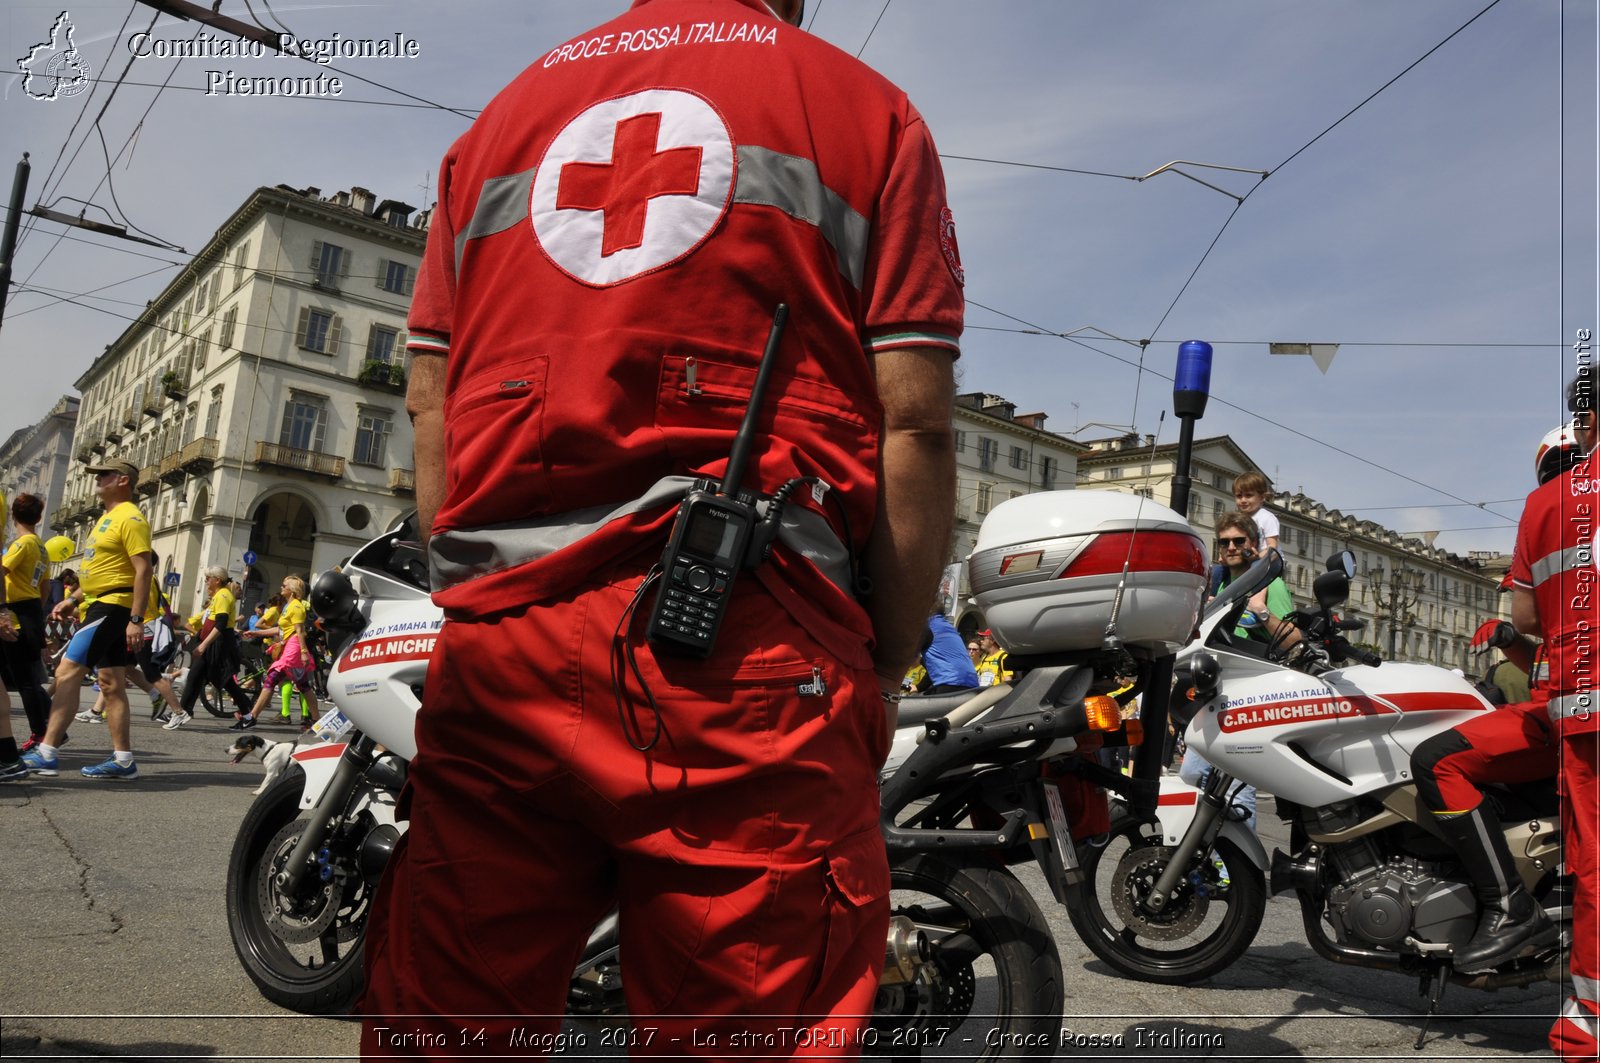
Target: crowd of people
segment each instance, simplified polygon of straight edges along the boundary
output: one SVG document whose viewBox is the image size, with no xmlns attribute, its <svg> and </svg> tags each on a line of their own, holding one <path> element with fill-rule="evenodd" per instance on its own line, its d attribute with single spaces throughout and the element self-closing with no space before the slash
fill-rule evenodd
<svg viewBox="0 0 1600 1063">
<path fill-rule="evenodd" d="M 49 557 L 36 529 L 44 507 L 38 497 L 22 493 L 10 502 L 10 517 L 16 531 L 3 553 L 5 598 L 0 610 L 0 757 L 0 782 L 60 774 L 59 752 L 73 723 L 106 724 L 112 747 L 108 760 L 80 769 L 86 778 L 131 782 L 140 776 L 132 745 L 128 683 L 139 687 L 151 698 L 151 718 L 172 731 L 192 721 L 194 705 L 208 685 L 233 699 L 236 729 L 250 728 L 280 684 L 298 691 L 302 707 L 301 730 L 310 730 L 318 716 L 303 578 L 288 576 L 279 595 L 241 617 L 239 585 L 221 565 L 206 569 L 204 606 L 187 619 L 177 614 L 159 585 L 159 558 L 151 547 L 148 525 L 131 496 L 137 469 L 125 462 L 90 467 L 104 511 L 88 537 L 80 566 L 49 577 Z M 239 680 L 241 638 L 263 647 L 259 692 L 248 692 Z M 20 743 L 13 731 L 9 694 L 15 691 L 20 699 L 30 734 Z M 90 708 L 78 709 L 84 684 L 92 681 L 97 698 Z M 179 652 L 188 640 L 187 668 Z M 289 718 L 289 699 L 285 691 L 283 716 Z"/>
</svg>

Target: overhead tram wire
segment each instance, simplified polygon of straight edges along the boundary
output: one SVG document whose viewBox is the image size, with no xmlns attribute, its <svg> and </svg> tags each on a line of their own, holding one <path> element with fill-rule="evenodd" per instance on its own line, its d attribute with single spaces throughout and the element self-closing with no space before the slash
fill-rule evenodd
<svg viewBox="0 0 1600 1063">
<path fill-rule="evenodd" d="M 1514 342 L 1446 341 L 1371 340 L 1367 341 L 1340 341 L 1339 347 L 1404 348 L 1443 348 L 1524 349 L 1548 347 L 1565 349 L 1568 345 L 1565 341 Z M 1060 338 L 1060 333 L 1034 328 L 1012 328 L 991 325 L 987 326 L 968 323 L 963 328 L 973 330 L 1014 333 L 1020 335 L 1035 335 Z M 1214 346 L 1238 346 L 1261 347 L 1279 341 L 1207 339 Z M 1150 340 L 1150 344 L 1180 343 L 1189 337 L 1155 337 Z M 985 306 L 981 308 L 1001 313 Z M 974 305 L 983 305 L 969 300 Z"/>
<path fill-rule="evenodd" d="M 1262 178 L 1239 199 L 1175 298 L 1150 333 L 1156 334 L 1181 299 L 1238 212 L 1269 175 L 1277 173 L 1440 49 L 1502 1 L 1491 0 L 1486 6 L 1349 110 L 1264 174 Z"/>
<path fill-rule="evenodd" d="M 166 78 L 149 102 L 134 129 L 118 154 L 118 159 L 132 142 L 133 138 L 151 112 L 182 61 L 181 59 L 174 63 Z M 137 56 L 130 54 L 128 62 L 125 66 L 122 74 L 114 85 L 99 113 L 91 126 L 91 130 L 97 133 L 101 140 L 103 151 L 105 151 L 105 145 L 104 136 L 100 126 L 111 101 L 114 97 L 117 89 L 121 85 Z M 67 231 L 64 227 L 57 238 L 35 264 L 22 283 L 26 285 L 46 263 L 60 245 Z M 89 198 L 91 202 L 101 188 L 111 181 L 111 170 L 114 162 L 108 158 L 105 173 L 90 194 Z M 122 211 L 122 219 L 126 226 L 152 239 L 160 239 L 136 226 Z M 79 151 L 74 153 L 72 162 L 76 160 L 78 153 L 81 152 L 82 144 L 87 142 L 88 133 L 80 144 Z M 67 169 L 70 169 L 71 161 L 69 161 L 67 168 L 62 171 L 61 180 L 65 179 Z M 198 38 L 200 32 L 203 27 L 197 27 L 195 34 L 191 40 Z M 117 201 L 113 190 L 112 194 L 113 202 Z M 161 240 L 173 247 L 170 241 Z M 151 26 L 155 25 L 155 19 L 152 19 Z M 56 183 L 58 190 L 60 182 Z"/>
<path fill-rule="evenodd" d="M 1513 525 L 1517 523 L 1516 519 L 1486 508 L 1487 503 L 1480 504 L 1354 453 L 1332 443 L 1291 427 L 1248 408 L 1229 401 L 1213 391 L 1210 399 L 1238 412 L 1375 469 L 1387 473 L 1462 504 L 1478 508 Z M 1119 362 L 1168 382 L 1174 382 L 1172 377 L 1155 369 L 1144 367 L 1138 362 L 1101 349 L 1072 335 L 1055 331 L 987 306 L 969 298 L 968 304 L 995 313 L 1029 327 L 1036 334 L 1068 341 L 1102 356 Z"/>
<path fill-rule="evenodd" d="M 856 58 L 860 59 L 882 20 L 892 0 L 885 0 L 884 4 L 872 26 L 867 36 L 862 45 L 856 54 Z"/>
</svg>

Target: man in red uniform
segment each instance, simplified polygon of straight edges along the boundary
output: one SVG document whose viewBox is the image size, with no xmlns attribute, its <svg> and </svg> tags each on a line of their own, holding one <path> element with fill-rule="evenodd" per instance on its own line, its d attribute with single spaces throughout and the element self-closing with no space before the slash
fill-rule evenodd
<svg viewBox="0 0 1600 1063">
<path fill-rule="evenodd" d="M 1550 695 L 1549 685 L 1535 681 L 1529 700 L 1509 704 L 1426 739 L 1412 754 L 1412 766 L 1420 797 L 1433 814 L 1435 823 L 1460 856 L 1480 902 L 1480 920 L 1473 937 L 1455 949 L 1451 957 L 1454 967 L 1464 973 L 1490 970 L 1528 948 L 1552 941 L 1558 930 L 1520 880 L 1498 816 L 1484 800 L 1482 785 L 1490 783 L 1525 783 L 1554 777 L 1559 763 L 1546 706 Z M 1542 443 L 1535 473 L 1541 486 L 1563 474 L 1595 446 L 1593 426 L 1581 418 L 1574 421 L 1569 459 L 1564 463 Z M 1533 676 L 1537 645 L 1502 621 L 1488 640 L 1489 646 L 1502 649 L 1511 663 Z"/>
<path fill-rule="evenodd" d="M 464 1030 L 501 1054 L 556 1030 L 569 976 L 590 927 L 617 904 L 636 1052 L 671 1055 L 854 1053 L 882 969 L 889 886 L 876 789 L 900 681 L 915 655 L 945 558 L 954 504 L 953 371 L 964 307 L 954 233 L 932 139 L 905 95 L 861 64 L 798 29 L 801 0 L 637 0 L 626 14 L 542 56 L 492 102 L 446 157 L 409 325 L 419 507 L 446 624 L 431 663 L 405 811 L 412 823 L 381 887 L 369 935 L 363 1052 L 370 1056 L 459 1051 Z M 791 308 L 743 485 L 768 495 L 789 484 L 781 534 L 769 559 L 736 579 L 714 649 L 704 661 L 656 650 L 643 636 L 653 590 L 641 587 L 663 550 L 687 476 L 721 476 L 753 386 L 759 356 L 779 303 Z M 861 605 L 855 560 L 873 587 Z"/>
<path fill-rule="evenodd" d="M 1511 573 L 1513 581 L 1512 624 L 1525 635 L 1542 636 L 1550 668 L 1548 718 L 1559 739 L 1560 761 L 1558 776 L 1566 863 L 1575 887 L 1570 960 L 1571 994 L 1549 1036 L 1552 1047 L 1562 1059 L 1593 1059 L 1600 1050 L 1600 915 L 1600 832 L 1596 832 L 1600 803 L 1600 680 L 1596 679 L 1594 641 L 1600 634 L 1600 600 L 1594 551 L 1596 508 L 1600 501 L 1600 469 L 1593 455 L 1530 494 L 1521 519 Z M 1593 366 L 1583 366 L 1568 388 L 1568 404 L 1580 429 L 1594 432 L 1595 386 Z"/>
</svg>

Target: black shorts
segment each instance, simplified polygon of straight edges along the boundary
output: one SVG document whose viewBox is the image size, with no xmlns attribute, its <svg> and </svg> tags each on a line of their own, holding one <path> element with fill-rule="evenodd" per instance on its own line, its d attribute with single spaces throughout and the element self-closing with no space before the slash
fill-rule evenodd
<svg viewBox="0 0 1600 1063">
<path fill-rule="evenodd" d="M 98 668 L 127 666 L 135 663 L 134 654 L 127 649 L 127 628 L 131 615 L 130 606 L 112 605 L 96 601 L 89 606 L 80 626 L 67 647 L 66 659 L 85 666 L 91 671 Z"/>
<path fill-rule="evenodd" d="M 150 646 L 150 642 L 147 638 L 136 655 L 136 663 L 147 682 L 153 684 L 161 678 L 163 673 L 163 667 L 153 661 Z"/>
<path fill-rule="evenodd" d="M 0 642 L 0 679 L 10 691 L 20 691 L 24 686 L 42 682 L 43 670 L 41 652 L 44 645 L 44 623 L 42 606 L 39 599 L 25 599 L 0 607 L 9 609 L 16 618 L 16 627 L 19 637 L 15 642 Z"/>
</svg>

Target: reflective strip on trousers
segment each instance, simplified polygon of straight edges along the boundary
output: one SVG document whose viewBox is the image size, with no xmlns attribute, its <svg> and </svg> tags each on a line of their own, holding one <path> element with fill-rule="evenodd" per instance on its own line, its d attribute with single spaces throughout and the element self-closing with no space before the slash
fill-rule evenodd
<svg viewBox="0 0 1600 1063">
<path fill-rule="evenodd" d="M 1564 719 L 1572 718 L 1586 721 L 1600 702 L 1600 691 L 1588 691 L 1552 697 L 1548 702 L 1547 711 L 1550 720 L 1553 724 Z"/>
<path fill-rule="evenodd" d="M 1592 1044 L 1600 1041 L 1600 1017 L 1570 997 L 1564 1004 L 1558 1019 L 1558 1025 L 1563 1022 L 1568 1023 L 1575 1027 L 1581 1038 Z"/>
<path fill-rule="evenodd" d="M 544 558 L 577 542 L 612 521 L 638 512 L 677 505 L 694 483 L 694 478 L 676 476 L 660 479 L 640 498 L 614 506 L 591 507 L 523 522 L 506 523 L 474 529 L 456 529 L 435 534 L 429 542 L 430 582 L 438 590 Z M 849 566 L 849 553 L 828 522 L 816 512 L 797 506 L 784 507 L 777 540 L 812 563 L 832 584 L 853 597 Z M 764 502 L 757 509 L 765 513 Z"/>
</svg>

